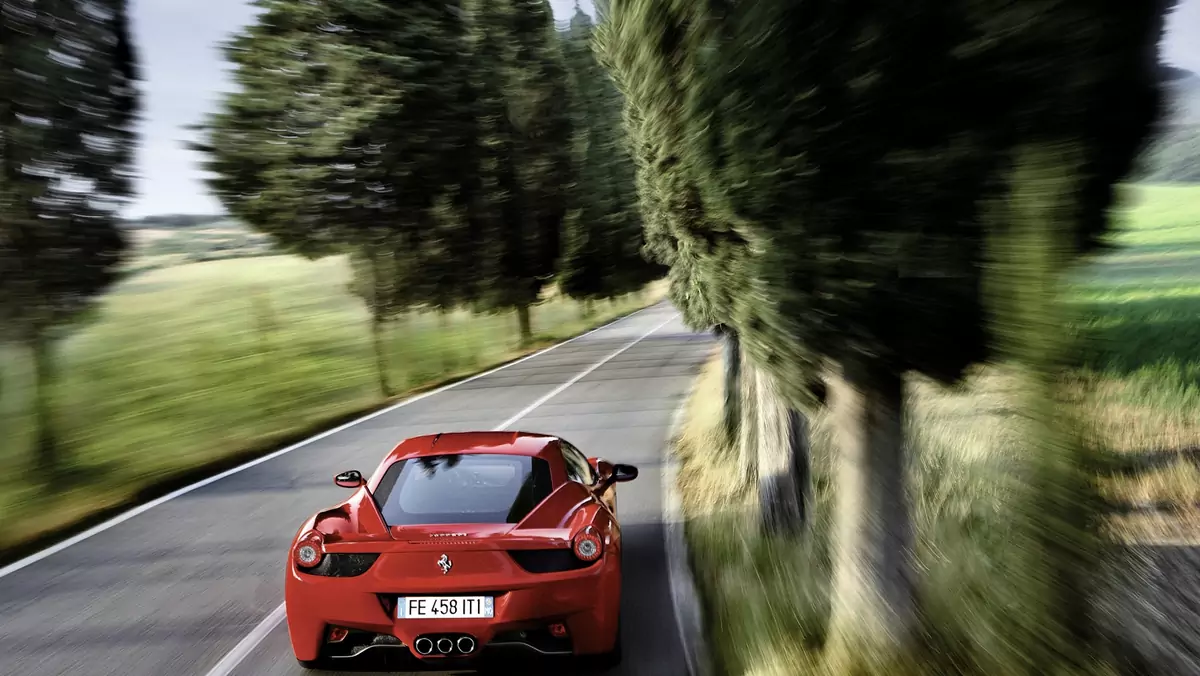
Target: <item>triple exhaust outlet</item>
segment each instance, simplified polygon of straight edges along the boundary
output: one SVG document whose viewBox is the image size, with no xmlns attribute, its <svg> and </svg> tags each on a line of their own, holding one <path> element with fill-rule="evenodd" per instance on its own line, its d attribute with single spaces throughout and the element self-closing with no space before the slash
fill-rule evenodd
<svg viewBox="0 0 1200 676">
<path fill-rule="evenodd" d="M 417 653 L 423 656 L 431 655 L 435 650 L 442 655 L 464 655 L 472 653 L 476 646 L 475 640 L 470 636 L 464 635 L 455 639 L 443 636 L 435 640 L 429 637 L 419 637 L 414 643 L 414 647 Z"/>
</svg>

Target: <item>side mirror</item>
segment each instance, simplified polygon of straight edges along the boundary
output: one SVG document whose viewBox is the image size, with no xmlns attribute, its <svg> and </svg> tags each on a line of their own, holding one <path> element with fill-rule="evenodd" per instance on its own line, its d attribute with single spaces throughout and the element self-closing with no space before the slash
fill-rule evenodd
<svg viewBox="0 0 1200 676">
<path fill-rule="evenodd" d="M 335 484 L 340 487 L 347 488 L 357 488 L 363 486 L 366 482 L 361 473 L 357 470 L 351 470 L 338 474 L 335 478 Z"/>
<path fill-rule="evenodd" d="M 615 482 L 627 482 L 635 479 L 639 476 L 639 471 L 637 467 L 629 464 L 615 464 L 612 471 L 611 480 Z"/>
</svg>

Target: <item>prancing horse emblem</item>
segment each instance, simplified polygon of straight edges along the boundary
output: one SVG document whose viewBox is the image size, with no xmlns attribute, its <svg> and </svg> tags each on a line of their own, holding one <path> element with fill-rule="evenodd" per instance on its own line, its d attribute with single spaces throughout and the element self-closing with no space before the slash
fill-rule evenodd
<svg viewBox="0 0 1200 676">
<path fill-rule="evenodd" d="M 453 564 L 447 554 L 443 554 L 440 558 L 437 563 L 440 568 L 444 574 L 449 574 Z"/>
</svg>

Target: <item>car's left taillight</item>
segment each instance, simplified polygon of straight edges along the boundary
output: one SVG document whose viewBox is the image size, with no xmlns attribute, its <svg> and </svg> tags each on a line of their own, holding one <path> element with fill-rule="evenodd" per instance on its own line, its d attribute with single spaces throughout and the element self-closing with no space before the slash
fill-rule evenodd
<svg viewBox="0 0 1200 676">
<path fill-rule="evenodd" d="M 324 556 L 324 539 L 321 533 L 315 530 L 310 530 L 297 540 L 293 550 L 293 559 L 298 567 L 305 568 L 312 568 L 318 565 Z"/>
</svg>

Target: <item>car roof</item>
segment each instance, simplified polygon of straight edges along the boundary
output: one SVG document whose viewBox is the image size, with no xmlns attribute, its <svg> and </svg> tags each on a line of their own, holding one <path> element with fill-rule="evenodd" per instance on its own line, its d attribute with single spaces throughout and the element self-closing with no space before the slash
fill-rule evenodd
<svg viewBox="0 0 1200 676">
<path fill-rule="evenodd" d="M 536 457 L 544 456 L 550 449 L 557 448 L 558 436 L 519 431 L 471 431 L 430 434 L 406 439 L 399 443 L 391 452 L 385 462 L 389 463 L 404 459 L 449 454 L 479 453 L 521 455 Z"/>
</svg>

